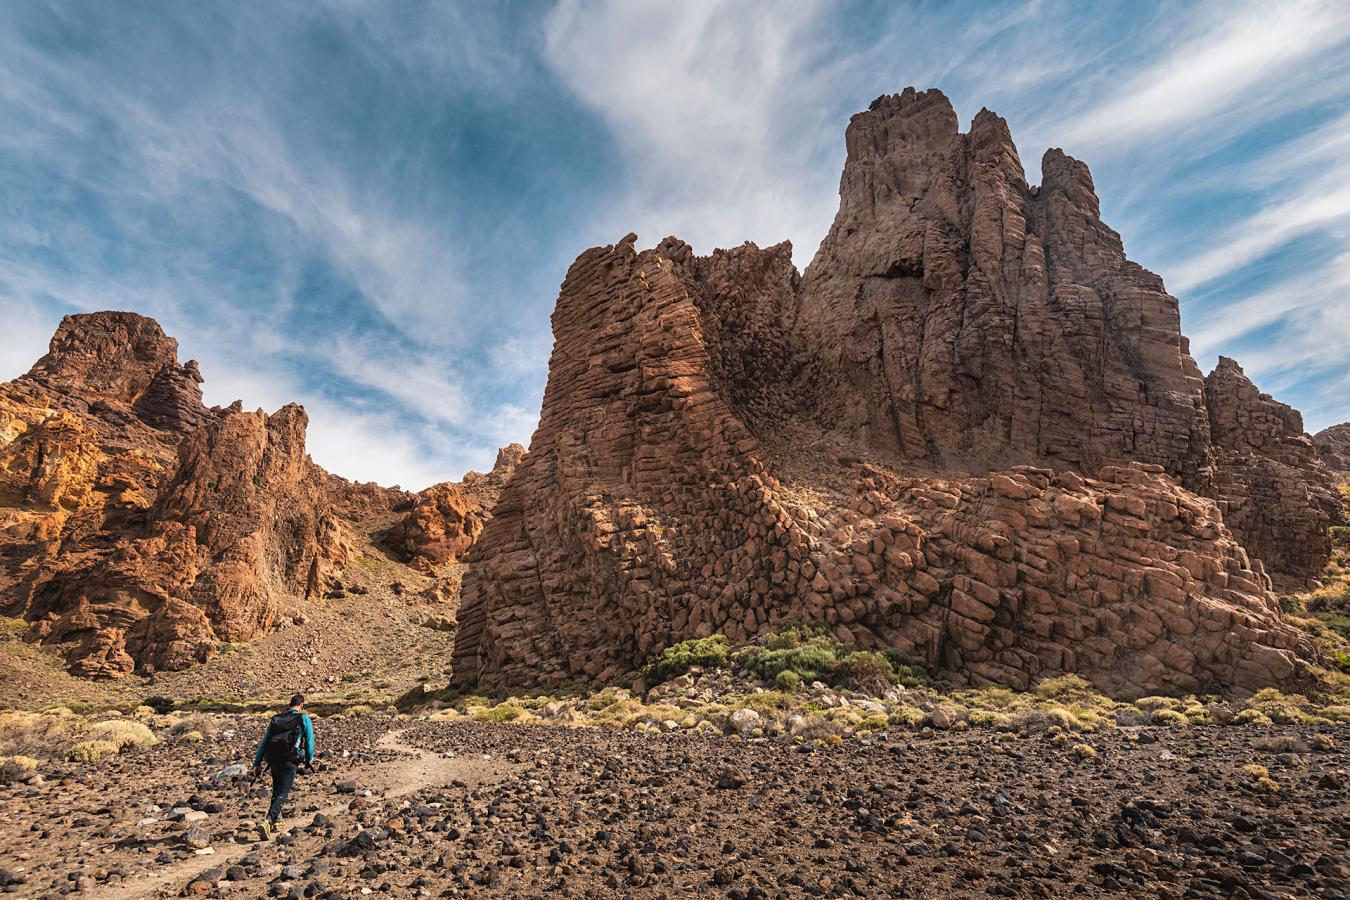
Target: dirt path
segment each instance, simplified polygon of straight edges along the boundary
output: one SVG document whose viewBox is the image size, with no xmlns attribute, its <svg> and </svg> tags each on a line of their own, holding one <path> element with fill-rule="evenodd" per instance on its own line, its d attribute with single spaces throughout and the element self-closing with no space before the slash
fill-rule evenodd
<svg viewBox="0 0 1350 900">
<path fill-rule="evenodd" d="M 458 780 L 473 785 L 497 780 L 505 775 L 512 765 L 501 760 L 469 756 L 445 756 L 408 745 L 400 739 L 400 732 L 392 731 L 378 739 L 377 748 L 405 754 L 405 758 L 355 769 L 351 774 L 377 797 L 392 798 L 414 793 L 424 788 Z M 259 843 L 213 844 L 214 853 L 190 858 L 161 867 L 147 878 L 99 888 L 91 896 L 108 900 L 131 900 L 135 898 L 178 897 L 184 885 L 203 872 L 215 867 L 230 865 L 259 847 Z M 318 812 L 332 818 L 347 814 L 350 799 L 305 812 L 306 821 Z M 296 831 L 301 839 L 292 847 L 301 852 L 318 839 Z"/>
</svg>

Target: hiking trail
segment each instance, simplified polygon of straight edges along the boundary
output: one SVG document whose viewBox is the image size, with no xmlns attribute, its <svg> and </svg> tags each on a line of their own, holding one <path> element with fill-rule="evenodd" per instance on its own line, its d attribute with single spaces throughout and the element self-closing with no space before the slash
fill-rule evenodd
<svg viewBox="0 0 1350 900">
<path fill-rule="evenodd" d="M 371 791 L 371 801 L 401 797 L 423 789 L 457 780 L 473 785 L 503 777 L 512 765 L 498 758 L 485 759 L 480 756 L 445 756 L 403 743 L 400 731 L 389 731 L 378 739 L 375 748 L 405 754 L 401 759 L 360 766 L 349 774 L 363 783 L 363 789 Z M 202 873 L 214 867 L 227 866 L 267 844 L 261 840 L 247 843 L 216 842 L 211 845 L 215 853 L 191 857 L 155 868 L 148 877 L 126 879 L 114 885 L 101 886 L 90 895 L 103 900 L 124 900 L 181 896 L 185 885 Z M 297 860 L 323 842 L 321 838 L 303 833 L 301 821 L 307 824 L 316 813 L 336 817 L 349 814 L 350 798 L 297 814 L 292 832 L 298 839 L 292 849 Z"/>
</svg>

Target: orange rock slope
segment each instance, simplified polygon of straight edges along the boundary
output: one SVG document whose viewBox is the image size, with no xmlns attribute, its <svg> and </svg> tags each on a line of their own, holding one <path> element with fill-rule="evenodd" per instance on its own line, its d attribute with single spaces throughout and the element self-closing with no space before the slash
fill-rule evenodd
<svg viewBox="0 0 1350 900">
<path fill-rule="evenodd" d="M 203 407 L 195 361 L 179 366 L 176 343 L 152 320 L 128 312 L 67 316 L 53 339 L 50 352 L 25 375 L 0 387 L 0 582 L 5 612 L 31 621 L 29 637 L 62 651 L 77 674 L 103 676 L 181 668 L 207 658 L 221 642 L 247 640 L 274 625 L 290 602 L 314 597 L 328 572 L 341 565 L 345 552 L 322 472 L 304 452 L 306 413 L 294 405 L 272 414 Z"/>
<path fill-rule="evenodd" d="M 1299 681 L 1318 656 L 1306 635 L 1282 621 L 1267 571 L 1301 581 L 1326 562 L 1321 546 L 1294 547 L 1340 514 L 1319 504 L 1330 478 L 1319 462 L 1295 449 L 1294 423 L 1243 445 L 1228 433 L 1255 406 L 1212 379 L 1214 403 L 1180 333 L 1177 305 L 1157 277 L 1125 259 L 1118 236 L 1101 223 L 1088 169 L 1056 150 L 1045 155 L 1041 187 L 1028 186 L 1003 120 L 984 111 L 965 135 L 940 92 L 883 97 L 851 122 L 839 217 L 805 276 L 797 276 L 787 247 L 742 247 L 700 258 L 675 238 L 639 253 L 633 238 L 583 253 L 567 274 L 553 318 L 555 344 L 539 427 L 468 560 L 454 662 L 457 677 L 495 687 L 617 677 L 676 641 L 721 632 L 738 639 L 792 621 L 821 622 L 841 639 L 867 647 L 897 647 L 959 678 L 1024 686 L 1044 675 L 1075 671 L 1116 693 L 1250 689 Z"/>
</svg>

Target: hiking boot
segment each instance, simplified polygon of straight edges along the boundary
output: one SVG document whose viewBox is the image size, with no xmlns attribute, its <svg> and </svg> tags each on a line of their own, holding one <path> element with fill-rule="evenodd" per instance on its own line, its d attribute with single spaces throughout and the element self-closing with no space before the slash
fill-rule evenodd
<svg viewBox="0 0 1350 900">
<path fill-rule="evenodd" d="M 270 822 L 265 821 L 256 826 L 256 830 L 261 841 L 268 841 L 271 837 L 271 833 Z"/>
<path fill-rule="evenodd" d="M 272 828 L 273 834 L 277 834 L 281 832 L 285 829 L 285 824 L 283 820 L 279 819 L 272 823 Z"/>
</svg>

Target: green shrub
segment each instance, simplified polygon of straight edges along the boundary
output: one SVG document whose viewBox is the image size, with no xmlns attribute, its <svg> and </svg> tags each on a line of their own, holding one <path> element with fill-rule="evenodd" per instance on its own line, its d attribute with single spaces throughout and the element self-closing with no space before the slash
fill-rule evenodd
<svg viewBox="0 0 1350 900">
<path fill-rule="evenodd" d="M 1100 696 L 1099 692 L 1086 681 L 1077 675 L 1064 675 L 1043 680 L 1035 686 L 1035 693 L 1040 697 L 1050 699 L 1093 698 Z"/>
<path fill-rule="evenodd" d="M 717 634 L 706 638 L 683 641 L 663 650 L 659 656 L 642 670 L 641 674 L 648 684 L 658 684 L 683 674 L 693 667 L 721 667 L 727 664 L 730 652 L 729 642 L 724 635 Z"/>
<path fill-rule="evenodd" d="M 1233 720 L 1234 724 L 1248 725 L 1269 726 L 1273 724 L 1271 718 L 1258 710 L 1254 709 L 1245 709 L 1237 713 Z"/>
<path fill-rule="evenodd" d="M 90 740 L 74 744 L 68 752 L 67 757 L 70 761 L 80 763 L 93 763 L 116 754 L 119 748 L 117 744 L 109 740 Z"/>
<path fill-rule="evenodd" d="M 1150 716 L 1150 720 L 1151 724 L 1162 726 L 1185 726 L 1190 724 L 1186 716 L 1182 713 L 1174 709 L 1162 708 L 1158 708 L 1153 710 Z"/>
<path fill-rule="evenodd" d="M 923 725 L 927 719 L 927 715 L 923 710 L 907 705 L 898 705 L 890 712 L 889 723 L 908 728 L 917 728 Z"/>
<path fill-rule="evenodd" d="M 838 668 L 841 655 L 847 654 L 847 648 L 829 636 L 818 634 L 808 635 L 797 628 L 771 636 L 763 645 L 751 647 L 741 657 L 742 665 L 767 681 L 774 681 L 780 672 L 792 670 L 805 682 L 828 680 Z"/>
<path fill-rule="evenodd" d="M 835 678 L 841 684 L 852 689 L 877 693 L 883 691 L 895 682 L 896 675 L 887 657 L 880 653 L 869 651 L 856 651 L 841 659 L 836 670 Z"/>
<path fill-rule="evenodd" d="M 890 664 L 894 674 L 893 683 L 908 687 L 918 687 L 930 685 L 931 680 L 923 666 L 903 651 L 894 648 L 884 651 L 884 655 Z"/>
<path fill-rule="evenodd" d="M 503 703 L 494 707 L 488 708 L 476 708 L 473 717 L 477 722 L 504 723 L 514 721 L 524 715 L 524 711 L 511 703 Z"/>
<path fill-rule="evenodd" d="M 789 668 L 779 672 L 775 679 L 775 684 L 778 690 L 790 693 L 795 691 L 800 687 L 802 680 L 799 674 Z"/>
</svg>

